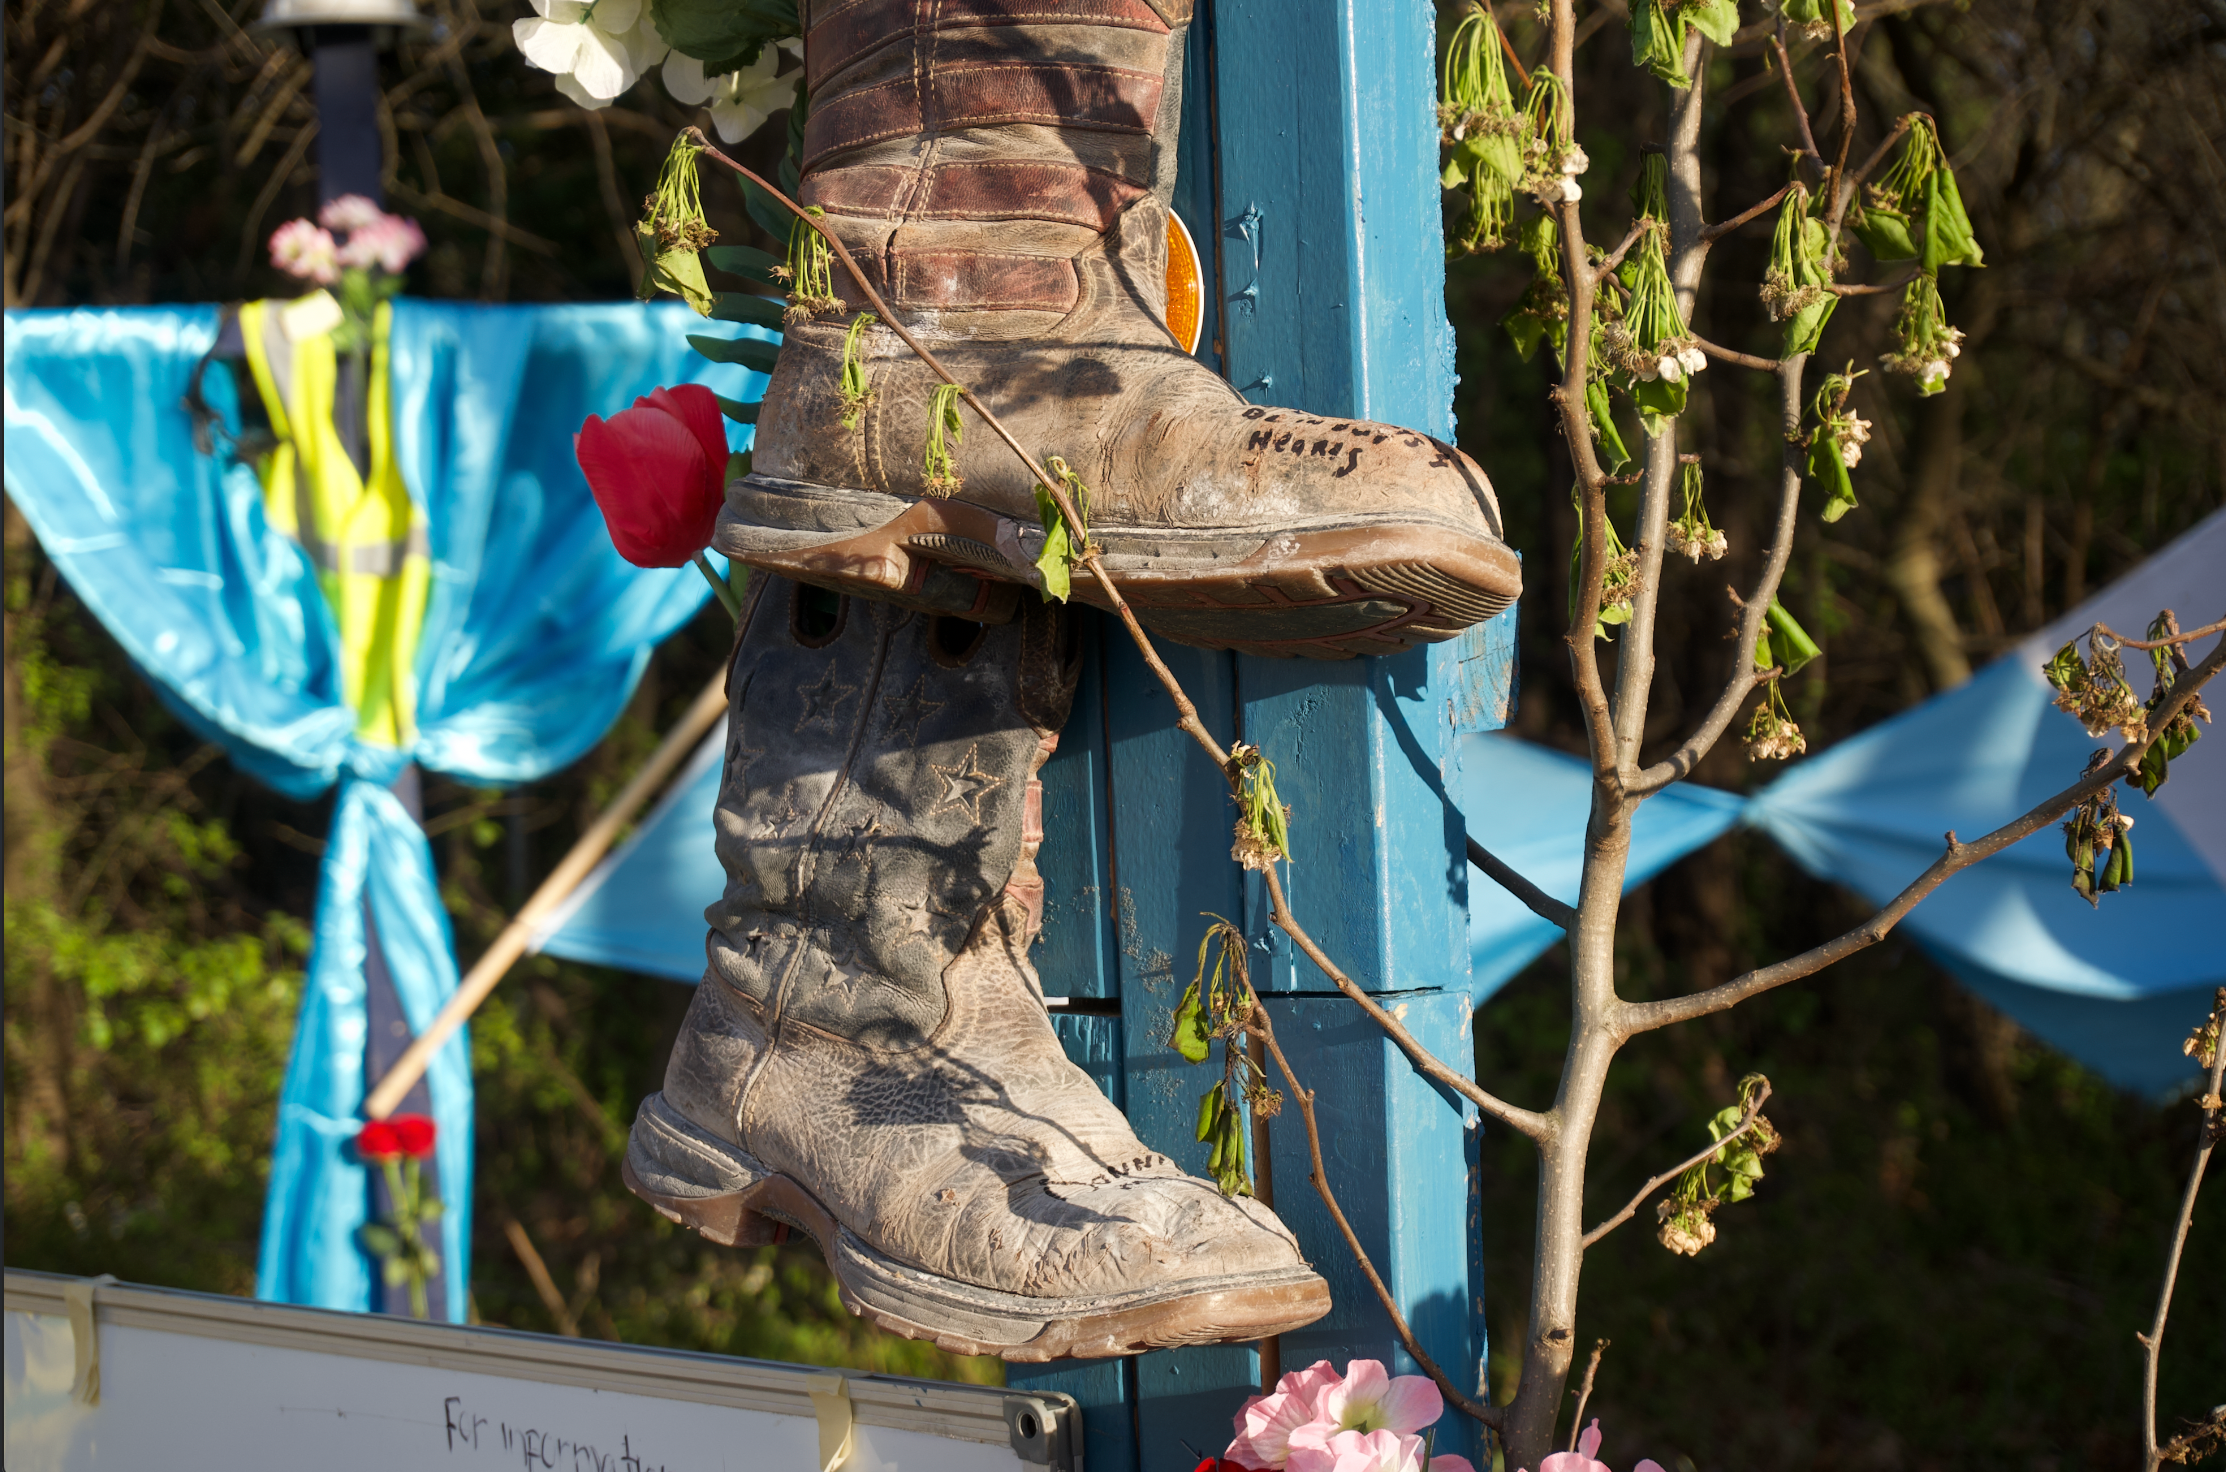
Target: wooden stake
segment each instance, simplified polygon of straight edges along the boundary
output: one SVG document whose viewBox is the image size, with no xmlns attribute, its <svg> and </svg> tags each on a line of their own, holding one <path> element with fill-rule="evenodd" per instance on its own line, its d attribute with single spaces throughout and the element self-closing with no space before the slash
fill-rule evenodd
<svg viewBox="0 0 2226 1472">
<path fill-rule="evenodd" d="M 683 718 L 607 809 L 601 814 L 462 980 L 453 996 L 365 1099 L 365 1119 L 382 1119 L 391 1114 L 424 1072 L 435 1052 L 475 1011 L 528 946 L 538 925 L 576 889 L 607 851 L 633 816 L 659 789 L 727 709 L 723 668 L 709 683 Z"/>
</svg>

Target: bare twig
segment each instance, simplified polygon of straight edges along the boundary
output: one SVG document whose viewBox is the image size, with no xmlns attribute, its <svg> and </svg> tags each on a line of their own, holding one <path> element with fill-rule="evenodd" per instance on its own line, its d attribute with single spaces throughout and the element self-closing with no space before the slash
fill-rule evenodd
<svg viewBox="0 0 2226 1472">
<path fill-rule="evenodd" d="M 566 1337 L 581 1338 L 579 1326 L 554 1282 L 547 1266 L 521 1222 L 513 1215 L 504 1220 L 505 1236 L 522 1263 L 534 1288 L 561 1334 Z"/>
<path fill-rule="evenodd" d="M 1821 169 L 1822 158 L 1814 137 L 1808 112 L 1799 95 L 1785 44 L 1785 23 L 1781 13 L 1776 22 L 1776 33 L 1770 40 L 1789 103 L 1794 113 L 1804 154 Z"/>
<path fill-rule="evenodd" d="M 1649 1196 L 1690 1169 L 1713 1156 L 1732 1141 L 1752 1130 L 1772 1089 L 1765 1079 L 1759 1086 L 1737 1126 L 1720 1139 L 1705 1146 L 1677 1165 L 1649 1180 L 1620 1211 L 1588 1231 L 1581 1240 L 1581 1247 L 1588 1249 L 1632 1217 Z"/>
<path fill-rule="evenodd" d="M 1792 187 L 1790 182 L 1763 200 L 1737 215 L 1704 229 L 1701 238 L 1706 243 L 1710 244 L 1765 214 L 1779 205 Z"/>
<path fill-rule="evenodd" d="M 1279 1043 L 1265 1009 L 1247 981 L 1246 988 L 1251 1007 L 1244 1025 L 1249 1033 L 1260 1040 L 1274 1060 L 1300 1112 L 1308 1143 L 1311 1181 L 1361 1269 L 1385 1309 L 1402 1344 L 1454 1407 L 1496 1431 L 1503 1423 L 1500 1410 L 1475 1399 L 1453 1382 L 1420 1345 L 1397 1301 L 1383 1281 L 1338 1202 L 1328 1180 L 1314 1104 L 1315 1093 L 1301 1085 Z"/>
<path fill-rule="evenodd" d="M 1701 726 L 1668 757 L 1644 770 L 1625 786 L 1631 795 L 1647 795 L 1687 776 L 1728 729 L 1745 699 L 1768 675 L 1754 668 L 1752 653 L 1790 557 L 1804 469 L 1804 456 L 1797 439 L 1801 415 L 1800 385 L 1807 355 L 1797 354 L 1779 361 L 1781 424 L 1785 442 L 1782 453 L 1779 519 L 1768 559 L 1742 611 L 1734 671 Z"/>
<path fill-rule="evenodd" d="M 1574 908 L 1547 894 L 1526 878 L 1485 849 L 1471 836 L 1466 841 L 1467 856 L 1470 862 L 1536 914 L 1565 930 L 1575 923 Z"/>
<path fill-rule="evenodd" d="M 1885 282 L 1865 284 L 1828 283 L 1824 289 L 1835 296 L 1844 297 L 1854 297 L 1898 291 L 1907 286 L 1918 272 L 1913 268 Z"/>
<path fill-rule="evenodd" d="M 1857 928 L 1805 952 L 1688 996 L 1641 1004 L 1623 1004 L 1613 1025 L 1619 1038 L 1626 1038 L 1727 1009 L 1753 996 L 1806 976 L 1884 939 L 1907 913 L 1949 877 L 2039 831 L 2081 802 L 2135 771 L 2155 736 L 2129 744 L 2087 776 L 1999 829 L 1969 843 L 1958 843 L 1950 832 L 1944 854 L 1883 908 Z M 2152 732 L 2160 732 L 2195 699 L 2204 684 L 2226 664 L 2226 640 L 2176 682 L 2171 695 L 2150 720 Z"/>
<path fill-rule="evenodd" d="M 1847 161 L 1857 121 L 1857 112 L 1852 90 L 1850 62 L 1847 52 L 1847 35 L 1840 7 L 1834 0 L 1827 0 L 1826 8 L 1833 29 L 1840 98 L 1840 133 L 1831 178 L 1832 198 L 1828 201 L 1831 226 L 1835 234 L 1850 194 L 1845 178 Z"/>
<path fill-rule="evenodd" d="M 2106 625 L 2098 622 L 2092 630 L 2107 637 L 2120 647 L 2145 651 L 2180 645 L 2226 630 L 2226 618 L 2195 629 L 2170 634 L 2162 638 L 2151 640 L 2135 639 L 2120 635 Z"/>
<path fill-rule="evenodd" d="M 1401 1022 L 1350 979 L 1299 926 L 1290 911 L 1278 876 L 1272 868 L 1262 871 L 1271 903 L 1271 918 L 1348 998 L 1356 1002 L 1393 1040 L 1424 1075 L 1469 1099 L 1487 1114 L 1537 1141 L 1553 1133 L 1549 1117 L 1504 1102 L 1443 1062 L 1417 1041 Z"/>
<path fill-rule="evenodd" d="M 1601 281 L 1612 271 L 1619 267 L 1632 247 L 1642 239 L 1652 226 L 1649 220 L 1642 218 L 1632 225 L 1624 238 L 1609 255 L 1602 260 L 1592 274 L 1595 282 Z"/>
<path fill-rule="evenodd" d="M 2197 1101 L 2203 1117 L 2195 1160 L 2183 1197 L 2168 1252 L 2159 1298 L 2150 1331 L 2136 1336 L 2144 1351 L 2143 1427 L 2145 1472 L 2157 1472 L 2175 1447 L 2160 1448 L 2157 1441 L 2156 1412 L 2161 1347 L 2181 1258 L 2192 1221 L 2194 1206 L 2214 1150 L 2226 1130 L 2226 1100 L 2222 1100 L 2222 1085 L 2226 1085 L 2226 987 L 2217 988 L 2208 1024 L 2212 1056 L 2206 1093 Z M 2191 1437 L 2181 1436 L 2175 1443 L 2190 1441 Z"/>
<path fill-rule="evenodd" d="M 1780 371 L 1782 364 L 1779 359 L 1761 357 L 1720 346 L 1697 336 L 1693 339 L 1704 353 L 1719 360 L 1755 370 L 1774 374 Z"/>
<path fill-rule="evenodd" d="M 1567 1448 L 1573 1452 L 1577 1447 L 1582 1430 L 1584 1412 L 1593 1390 L 1597 1372 L 1605 1350 L 1612 1342 L 1604 1337 L 1596 1340 L 1588 1360 L 1587 1366 L 1580 1385 Z"/>
</svg>

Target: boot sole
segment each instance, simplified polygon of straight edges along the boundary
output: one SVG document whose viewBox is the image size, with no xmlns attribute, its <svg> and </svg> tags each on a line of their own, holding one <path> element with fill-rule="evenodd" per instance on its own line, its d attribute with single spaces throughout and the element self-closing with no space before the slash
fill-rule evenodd
<svg viewBox="0 0 2226 1472">
<path fill-rule="evenodd" d="M 1335 659 L 1392 653 L 1447 639 L 1507 608 L 1520 593 L 1520 560 L 1503 544 L 1455 524 L 1419 518 L 1390 521 L 1319 516 L 1264 535 L 1256 528 L 1092 527 L 1107 572 L 1144 627 L 1185 644 L 1271 656 Z M 990 623 L 1011 618 L 1021 586 L 1040 590 L 1043 529 L 962 500 L 916 499 L 753 474 L 729 486 L 714 545 L 728 556 L 796 580 L 863 597 Z M 1072 589 L 1076 600 L 1111 608 L 1095 581 L 1078 573 Z"/>
<path fill-rule="evenodd" d="M 664 1216 L 723 1246 L 757 1246 L 779 1241 L 783 1224 L 811 1235 L 835 1274 L 844 1303 L 853 1313 L 906 1338 L 930 1341 L 950 1352 L 1024 1362 L 1131 1355 L 1155 1348 L 1253 1340 L 1296 1329 L 1323 1317 L 1331 1306 L 1327 1283 L 1305 1267 L 1205 1279 L 1135 1293 L 1042 1298 L 1026 1297 L 943 1278 L 890 1258 L 844 1227 L 802 1186 L 686 1120 L 657 1094 L 643 1101 L 621 1170 L 626 1187 Z"/>
</svg>

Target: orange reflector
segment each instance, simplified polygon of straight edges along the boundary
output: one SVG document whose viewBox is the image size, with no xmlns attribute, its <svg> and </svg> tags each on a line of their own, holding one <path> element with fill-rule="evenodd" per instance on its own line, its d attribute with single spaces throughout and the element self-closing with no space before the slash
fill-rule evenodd
<svg viewBox="0 0 2226 1472">
<path fill-rule="evenodd" d="M 1199 345 L 1203 316 L 1203 282 L 1199 256 L 1188 230 L 1178 216 L 1171 212 L 1168 216 L 1168 250 L 1166 270 L 1166 324 L 1185 351 L 1195 353 Z"/>
</svg>

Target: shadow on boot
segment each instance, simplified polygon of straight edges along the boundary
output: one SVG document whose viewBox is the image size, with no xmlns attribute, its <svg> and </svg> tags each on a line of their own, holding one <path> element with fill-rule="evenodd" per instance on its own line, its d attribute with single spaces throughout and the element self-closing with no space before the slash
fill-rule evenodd
<svg viewBox="0 0 2226 1472">
<path fill-rule="evenodd" d="M 1181 642 L 1272 655 L 1386 654 L 1449 637 L 1507 607 L 1521 587 L 1486 475 L 1461 451 L 1409 429 L 1252 405 L 1178 345 L 1164 324 L 1166 236 L 1190 0 L 984 0 L 948 8 L 901 0 L 809 0 L 802 203 L 817 206 L 892 310 L 1034 455 L 1062 455 L 1091 489 L 1090 528 L 1109 574 L 1147 628 Z M 1029 471 L 968 407 L 951 475 L 931 478 L 923 461 L 936 377 L 884 324 L 849 337 L 862 294 L 838 265 L 839 313 L 791 325 L 760 412 L 752 475 L 731 483 L 715 544 L 731 558 L 830 588 L 993 621 L 1011 617 L 1015 587 L 1040 587 L 1041 529 Z M 845 396 L 844 354 L 853 352 L 868 397 Z M 1095 580 L 1077 575 L 1074 597 L 1105 605 Z"/>
<path fill-rule="evenodd" d="M 1300 1327 L 1328 1311 L 1329 1293 L 1280 1222 L 1256 1201 L 1231 1199 L 1138 1142 L 1125 1119 L 1061 1050 L 1027 953 L 1041 920 L 1039 767 L 1054 748 L 1077 674 L 1067 615 L 1032 598 L 1012 623 L 989 627 L 758 578 L 730 677 L 732 709 L 716 832 L 729 888 L 710 912 L 709 963 L 658 1093 L 637 1114 L 624 1167 L 627 1186 L 667 1216 L 725 1244 L 765 1243 L 783 1222 L 816 1238 L 852 1310 L 893 1331 L 959 1352 L 1026 1361 L 1126 1354 L 1161 1346 L 1252 1339 Z"/>
</svg>

